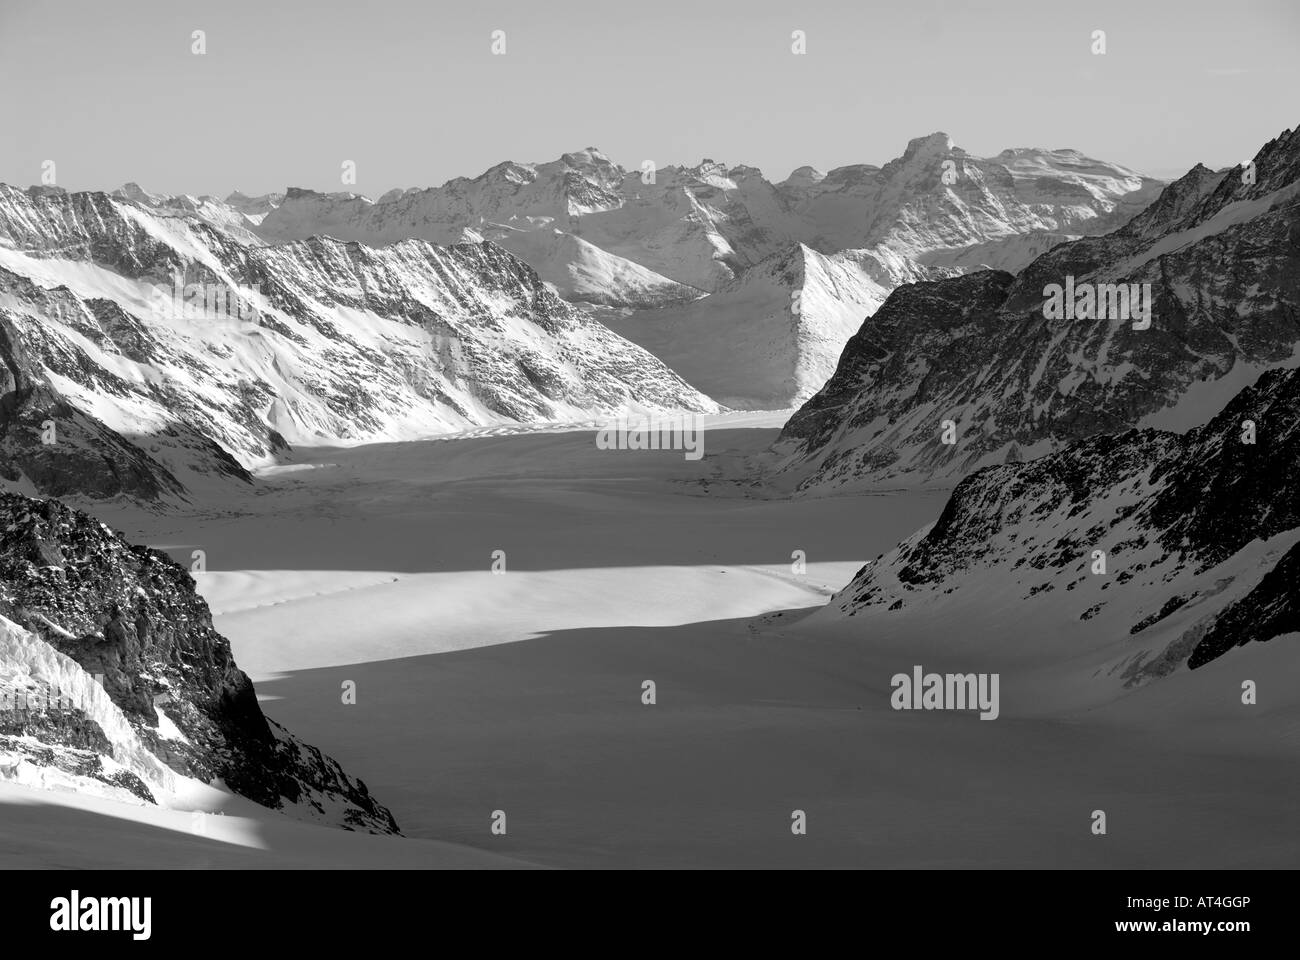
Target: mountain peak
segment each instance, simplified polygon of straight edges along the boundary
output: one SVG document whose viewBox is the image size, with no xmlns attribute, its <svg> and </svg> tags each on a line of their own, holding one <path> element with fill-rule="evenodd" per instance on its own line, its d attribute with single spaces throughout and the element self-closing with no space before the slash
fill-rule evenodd
<svg viewBox="0 0 1300 960">
<path fill-rule="evenodd" d="M 583 149 L 564 153 L 561 157 L 562 160 L 574 166 L 610 165 L 611 161 L 604 153 L 594 146 L 589 146 Z"/>
<path fill-rule="evenodd" d="M 146 206 L 155 207 L 170 199 L 165 195 L 154 194 L 144 189 L 137 183 L 133 181 L 124 184 L 112 192 L 111 197 L 128 200 Z"/>
<path fill-rule="evenodd" d="M 529 166 L 512 161 L 504 161 L 489 168 L 479 179 L 490 183 L 495 182 L 509 182 L 517 184 L 531 183 L 536 177 L 535 171 Z"/>
<path fill-rule="evenodd" d="M 904 160 L 918 159 L 922 160 L 945 155 L 952 152 L 954 148 L 953 140 L 944 132 L 935 132 L 928 135 L 910 140 L 903 156 Z"/>
<path fill-rule="evenodd" d="M 816 185 L 826 178 L 825 173 L 809 165 L 804 165 L 791 172 L 782 185 L 800 187 Z"/>
</svg>

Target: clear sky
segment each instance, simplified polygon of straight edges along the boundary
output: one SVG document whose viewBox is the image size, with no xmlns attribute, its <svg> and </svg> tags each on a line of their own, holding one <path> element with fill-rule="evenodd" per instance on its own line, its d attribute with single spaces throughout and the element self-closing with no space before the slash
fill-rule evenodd
<svg viewBox="0 0 1300 960">
<path fill-rule="evenodd" d="M 113 188 L 129 180 L 166 193 L 262 193 L 291 185 L 339 191 L 342 161 L 356 162 L 356 191 L 376 196 L 393 187 L 437 185 L 457 175 L 474 176 L 501 160 L 542 161 L 590 144 L 626 167 L 711 160 L 755 165 L 775 180 L 801 165 L 881 164 L 900 154 L 910 138 L 943 129 L 972 154 L 989 155 L 1011 146 L 1070 147 L 1159 176 L 1178 176 L 1198 161 L 1217 168 L 1243 161 L 1268 139 L 1300 122 L 1300 0 L 1075 0 L 782 0 L 663 0 L 456 0 L 0 0 L 0 181 L 24 186 L 40 181 L 42 161 L 55 160 L 58 184 L 72 190 Z M 1106 30 L 1106 55 L 1091 53 L 1093 30 Z M 791 53 L 793 30 L 806 31 L 806 55 Z M 506 31 L 506 54 L 491 54 L 494 30 Z M 205 30 L 206 54 L 192 54 L 192 31 Z"/>
</svg>

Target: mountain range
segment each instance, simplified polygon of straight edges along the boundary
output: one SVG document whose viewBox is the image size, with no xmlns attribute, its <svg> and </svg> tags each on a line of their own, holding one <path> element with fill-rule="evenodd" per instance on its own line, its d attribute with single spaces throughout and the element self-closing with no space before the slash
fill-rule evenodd
<svg viewBox="0 0 1300 960">
<path fill-rule="evenodd" d="M 1031 638 L 1034 663 L 1074 672 L 1067 692 L 1084 703 L 1300 630 L 1294 587 L 1300 568 L 1297 478 L 1300 392 L 1300 129 L 1269 141 L 1246 169 L 1197 168 L 1169 186 L 1070 151 L 1013 150 L 988 159 L 969 157 L 941 133 L 916 140 L 885 167 L 803 168 L 775 185 L 753 168 L 715 164 L 628 171 L 589 148 L 548 164 L 500 164 L 478 178 L 368 198 L 297 190 L 259 197 L 170 197 L 129 185 L 112 194 L 0 186 L 0 696 L 45 699 L 45 711 L 0 710 L 6 775 L 151 804 L 215 781 L 270 808 L 356 830 L 396 833 L 395 818 L 338 764 L 266 718 L 187 570 L 51 497 L 137 501 L 158 509 L 226 485 L 245 485 L 300 446 L 411 439 L 483 425 L 590 421 L 629 409 L 696 412 L 800 404 L 764 461 L 766 491 L 812 495 L 927 486 L 954 488 L 939 518 L 866 566 L 813 617 L 943 638 L 979 621 L 988 657 Z M 1053 309 L 1051 290 L 1070 291 L 1068 309 Z"/>
<path fill-rule="evenodd" d="M 652 351 L 696 387 L 728 407 L 785 408 L 803 401 L 825 382 L 845 341 L 897 285 L 987 267 L 1018 268 L 1055 243 L 1116 228 L 1154 199 L 1162 183 L 1118 165 L 1092 160 L 1073 150 L 1013 149 L 987 159 L 970 156 L 942 132 L 911 140 L 902 156 L 880 167 L 860 163 L 823 172 L 802 166 L 783 181 L 771 182 L 757 168 L 705 160 L 697 165 L 626 170 L 592 147 L 544 164 L 501 163 L 474 179 L 459 178 L 437 188 L 389 192 L 375 201 L 356 195 L 291 189 L 250 228 L 272 243 L 324 234 L 377 246 L 413 237 L 438 243 L 490 239 L 524 259 L 565 298 L 585 305 L 618 332 Z"/>
<path fill-rule="evenodd" d="M 779 485 L 812 493 L 921 485 L 949 486 L 980 466 L 1041 456 L 1075 441 L 1140 425 L 1184 430 L 1203 423 L 1267 369 L 1300 364 L 1300 132 L 1299 128 L 1267 142 L 1247 167 L 1213 171 L 1199 165 L 1163 191 L 1151 206 L 1111 233 L 1060 244 L 1014 273 L 992 270 L 900 287 L 857 331 L 845 346 L 833 376 L 791 417 L 781 433 Z M 1049 292 L 1054 287 L 1103 292 L 1118 284 L 1148 295 L 1149 326 L 1119 313 L 1092 318 L 1052 315 Z"/>
<path fill-rule="evenodd" d="M 903 156 L 881 167 L 857 165 L 822 173 L 806 166 L 776 184 L 751 167 L 716 164 L 627 171 L 591 148 L 542 164 L 501 163 L 478 177 L 368 198 L 295 189 L 258 197 L 169 197 L 129 184 L 111 194 L 0 186 L 0 353 L 4 358 L 4 400 L 0 408 L 0 476 L 25 493 L 162 501 L 186 497 L 210 483 L 243 483 L 294 445 L 407 438 L 500 422 L 588 419 L 635 407 L 710 412 L 722 406 L 782 408 L 812 395 L 830 377 L 843 344 L 899 283 L 957 274 L 981 265 L 1017 266 L 1051 243 L 1123 223 L 1153 197 L 1158 182 L 1067 150 L 1010 150 L 988 160 L 968 156 L 941 133 L 911 141 Z M 237 295 L 252 310 L 246 321 L 207 308 Z"/>
</svg>

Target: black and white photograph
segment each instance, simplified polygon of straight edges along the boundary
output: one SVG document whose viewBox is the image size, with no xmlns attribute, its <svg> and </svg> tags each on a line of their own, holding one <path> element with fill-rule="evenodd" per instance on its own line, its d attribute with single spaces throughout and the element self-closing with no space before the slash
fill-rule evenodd
<svg viewBox="0 0 1300 960">
<path fill-rule="evenodd" d="M 62 894 L 20 918 L 24 930 L 150 940 L 148 904 L 118 895 L 108 877 L 152 870 L 158 897 L 210 875 L 234 889 L 266 872 L 505 870 L 676 871 L 1125 872 L 1131 897 L 1077 910 L 1117 942 L 1162 929 L 1241 944 L 1250 875 L 1300 867 L 1300 6 L 1285 0 L 702 3 L 205 0 L 0 0 L 0 867 L 10 884 L 36 870 Z M 1192 871 L 1198 883 L 1143 882 L 1144 871 Z"/>
</svg>

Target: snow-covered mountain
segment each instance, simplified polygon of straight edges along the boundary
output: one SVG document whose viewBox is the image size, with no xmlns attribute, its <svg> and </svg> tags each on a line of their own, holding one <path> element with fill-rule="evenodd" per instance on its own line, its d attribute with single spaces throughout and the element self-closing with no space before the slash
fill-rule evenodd
<svg viewBox="0 0 1300 960">
<path fill-rule="evenodd" d="M 260 234 L 281 242 L 319 234 L 380 244 L 415 236 L 442 244 L 463 239 L 467 230 L 494 241 L 509 233 L 559 230 L 680 283 L 710 291 L 754 265 L 801 242 L 821 253 L 883 246 L 914 267 L 1021 264 L 1033 247 L 1118 226 L 1154 199 L 1159 183 L 1123 167 L 1089 159 L 1072 150 L 1015 149 L 987 159 L 969 156 L 941 132 L 910 141 L 903 155 L 882 167 L 855 165 L 823 173 L 805 166 L 780 183 L 768 181 L 756 167 L 704 161 L 695 167 L 665 166 L 652 170 L 625 170 L 591 147 L 543 164 L 502 163 L 474 179 L 458 178 L 440 187 L 389 192 L 376 201 L 350 193 L 325 194 L 295 189 L 260 222 Z"/>
<path fill-rule="evenodd" d="M 538 230 L 491 231 L 494 241 L 518 256 L 535 269 L 543 280 L 553 285 L 565 298 L 575 302 L 603 306 L 653 308 L 696 300 L 704 294 L 698 289 L 666 278 L 630 260 L 611 254 L 577 235 L 557 229 Z"/>
<path fill-rule="evenodd" d="M 129 201 L 163 216 L 192 218 L 204 221 L 230 237 L 246 244 L 258 244 L 262 241 L 253 230 L 265 214 L 278 202 L 277 195 L 249 198 L 237 192 L 233 193 L 223 201 L 207 195 L 200 196 L 155 194 L 144 189 L 132 181 L 112 192 L 113 198 Z"/>
<path fill-rule="evenodd" d="M 224 201 L 225 205 L 243 215 L 252 225 L 259 225 L 268 213 L 280 205 L 284 199 L 284 193 L 273 193 L 256 196 L 248 196 L 237 190 L 226 197 Z"/>
<path fill-rule="evenodd" d="M 591 148 L 542 164 L 506 163 L 433 189 L 392 191 L 376 201 L 350 193 L 323 194 L 298 189 L 257 197 L 166 196 L 129 184 L 111 194 L 0 187 L 0 345 L 5 345 L 9 401 L 0 414 L 0 475 L 24 492 L 160 499 L 212 482 L 241 481 L 292 445 L 405 438 L 502 421 L 588 419 L 623 408 L 714 410 L 718 404 L 782 409 L 808 397 L 826 381 L 846 339 L 900 282 L 956 274 L 982 263 L 1017 265 L 1041 245 L 1120 222 L 1147 202 L 1155 181 L 1068 151 L 1017 150 L 981 161 L 937 134 L 912 141 L 902 157 L 880 168 L 854 165 L 823 174 L 805 167 L 777 185 L 751 167 L 715 164 L 627 171 Z"/>
<path fill-rule="evenodd" d="M 284 242 L 322 235 L 379 246 L 412 238 L 443 244 L 489 239 L 520 255 L 567 299 L 633 307 L 678 301 L 701 295 L 692 285 L 662 275 L 642 260 L 630 259 L 586 237 L 581 225 L 583 217 L 605 210 L 618 210 L 623 198 L 617 191 L 629 175 L 594 150 L 568 154 L 550 164 L 501 163 L 475 179 L 457 178 L 438 188 L 393 190 L 374 201 L 354 193 L 323 193 L 290 187 L 283 200 L 260 221 L 256 231 L 269 242 Z"/>
<path fill-rule="evenodd" d="M 1238 646 L 1300 632 L 1300 497 L 1300 370 L 1273 370 L 1237 394 L 1211 422 L 1182 434 L 1149 428 L 1093 437 L 1032 461 L 985 468 L 964 479 L 954 490 L 939 519 L 862 569 L 819 616 L 857 618 L 864 631 L 908 629 L 926 637 L 960 634 L 963 624 L 980 624 L 980 655 L 994 661 L 1002 652 L 1078 671 L 1077 694 L 1105 695 L 1155 680 L 1181 668 L 1202 666 Z"/>
<path fill-rule="evenodd" d="M 293 190 L 252 229 L 276 243 L 320 234 L 377 245 L 414 237 L 441 243 L 487 238 L 518 254 L 567 299 L 635 313 L 613 318 L 598 314 L 722 403 L 783 408 L 804 400 L 824 381 L 846 339 L 897 284 L 954 275 L 984 266 L 1017 269 L 1058 242 L 1115 228 L 1147 205 L 1158 194 L 1159 182 L 1069 150 L 1016 149 L 985 159 L 970 156 L 938 132 L 912 141 L 901 157 L 881 167 L 854 165 L 822 173 L 806 166 L 775 184 L 754 167 L 704 161 L 698 165 L 625 170 L 591 147 L 543 164 L 503 163 L 473 179 L 458 178 L 438 188 L 389 192 L 374 202 L 360 195 Z M 723 371 L 707 361 L 735 347 L 741 328 L 748 343 Z M 796 292 L 809 304 L 826 304 L 796 315 L 789 310 Z"/>
<path fill-rule="evenodd" d="M 247 479 L 246 469 L 270 463 L 287 445 L 408 438 L 489 423 L 589 419 L 621 410 L 629 402 L 651 410 L 714 411 L 718 407 L 657 360 L 556 296 L 530 267 L 498 246 L 484 242 L 440 247 L 416 238 L 379 248 L 322 237 L 279 245 L 251 242 L 172 200 L 0 187 L 0 347 L 7 345 L 7 402 L 0 410 L 0 473 L 32 493 L 156 496 L 217 479 Z M 42 442 L 42 426 L 54 423 L 54 441 Z"/>
<path fill-rule="evenodd" d="M 832 378 L 787 422 L 777 448 L 787 459 L 778 482 L 823 491 L 953 482 L 980 466 L 1044 454 L 1072 440 L 1142 425 L 1185 429 L 1202 421 L 1266 368 L 1300 364 L 1300 136 L 1300 130 L 1286 132 L 1260 149 L 1252 167 L 1213 172 L 1199 166 L 1165 190 L 1153 205 L 1113 233 L 1057 246 L 1014 275 L 998 269 L 900 287 L 848 342 Z M 1053 313 L 1053 287 L 1077 291 L 1068 315 Z M 1127 315 L 1112 283 L 1138 293 Z M 1149 324 L 1134 311 L 1144 300 L 1150 308 Z"/>
<path fill-rule="evenodd" d="M 0 492 L 0 778 L 140 803 L 171 804 L 184 795 L 185 782 L 221 783 L 238 794 L 293 816 L 371 833 L 397 833 L 391 814 L 333 761 L 262 715 L 251 681 L 235 664 L 228 641 L 213 629 L 210 613 L 190 574 L 158 551 L 131 545 L 101 523 L 58 502 Z"/>
</svg>

